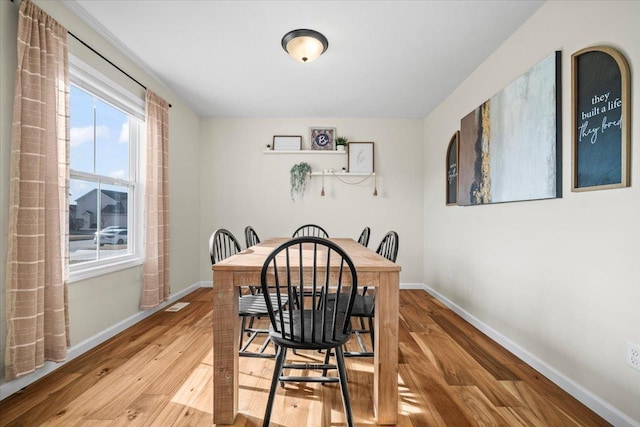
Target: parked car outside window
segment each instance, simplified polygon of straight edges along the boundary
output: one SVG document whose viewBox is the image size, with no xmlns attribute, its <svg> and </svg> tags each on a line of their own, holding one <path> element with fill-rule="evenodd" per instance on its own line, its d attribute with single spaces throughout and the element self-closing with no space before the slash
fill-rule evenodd
<svg viewBox="0 0 640 427">
<path fill-rule="evenodd" d="M 116 245 L 127 244 L 127 231 L 126 227 L 113 226 L 109 226 L 101 230 L 99 233 L 100 246 L 104 246 L 105 244 Z M 98 232 L 94 237 L 94 244 L 97 244 L 98 240 Z"/>
</svg>

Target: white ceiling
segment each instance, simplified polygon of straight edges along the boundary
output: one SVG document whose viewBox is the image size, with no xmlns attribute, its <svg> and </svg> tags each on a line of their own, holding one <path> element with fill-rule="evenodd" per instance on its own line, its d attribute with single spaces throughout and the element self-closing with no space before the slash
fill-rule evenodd
<svg viewBox="0 0 640 427">
<path fill-rule="evenodd" d="M 65 0 L 67 5 L 92 27 L 179 95 L 183 101 L 203 117 L 315 117 L 424 118 L 526 20 L 545 0 L 477 1 L 265 1 L 119 0 Z M 306 64 L 296 62 L 285 53 L 280 44 L 282 35 L 296 28 L 311 28 L 324 34 L 330 40 L 327 52 L 314 62 Z"/>
</svg>

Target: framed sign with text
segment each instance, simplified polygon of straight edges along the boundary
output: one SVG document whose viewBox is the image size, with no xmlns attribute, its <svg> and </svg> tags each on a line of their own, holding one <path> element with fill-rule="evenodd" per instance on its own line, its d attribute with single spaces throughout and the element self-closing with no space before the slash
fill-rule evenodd
<svg viewBox="0 0 640 427">
<path fill-rule="evenodd" d="M 630 185 L 630 76 L 629 66 L 624 56 L 618 51 L 610 47 L 598 46 L 580 50 L 572 55 L 572 125 L 573 139 L 572 162 L 572 191 L 582 191 L 626 187 Z"/>
</svg>

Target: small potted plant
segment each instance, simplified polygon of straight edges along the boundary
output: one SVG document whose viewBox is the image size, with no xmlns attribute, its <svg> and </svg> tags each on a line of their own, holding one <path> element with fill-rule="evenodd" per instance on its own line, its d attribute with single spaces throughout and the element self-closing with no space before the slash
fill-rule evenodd
<svg viewBox="0 0 640 427">
<path fill-rule="evenodd" d="M 310 177 L 311 167 L 308 163 L 304 162 L 300 162 L 292 166 L 290 173 L 290 181 L 291 187 L 290 192 L 292 200 L 295 201 L 295 194 L 299 194 L 301 198 L 306 188 L 307 183 Z"/>
<path fill-rule="evenodd" d="M 337 137 L 336 140 L 336 147 L 338 151 L 344 151 L 348 143 L 348 139 L 345 137 Z"/>
</svg>

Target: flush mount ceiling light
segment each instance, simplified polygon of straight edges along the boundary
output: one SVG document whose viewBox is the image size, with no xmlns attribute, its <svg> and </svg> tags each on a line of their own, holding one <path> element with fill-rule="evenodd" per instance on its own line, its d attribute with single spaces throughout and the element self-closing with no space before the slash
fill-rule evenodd
<svg viewBox="0 0 640 427">
<path fill-rule="evenodd" d="M 308 29 L 298 29 L 288 32 L 282 39 L 281 44 L 284 50 L 293 58 L 298 61 L 303 63 L 310 62 L 316 59 L 326 51 L 328 47 L 328 41 L 324 35 L 316 31 Z"/>
</svg>

